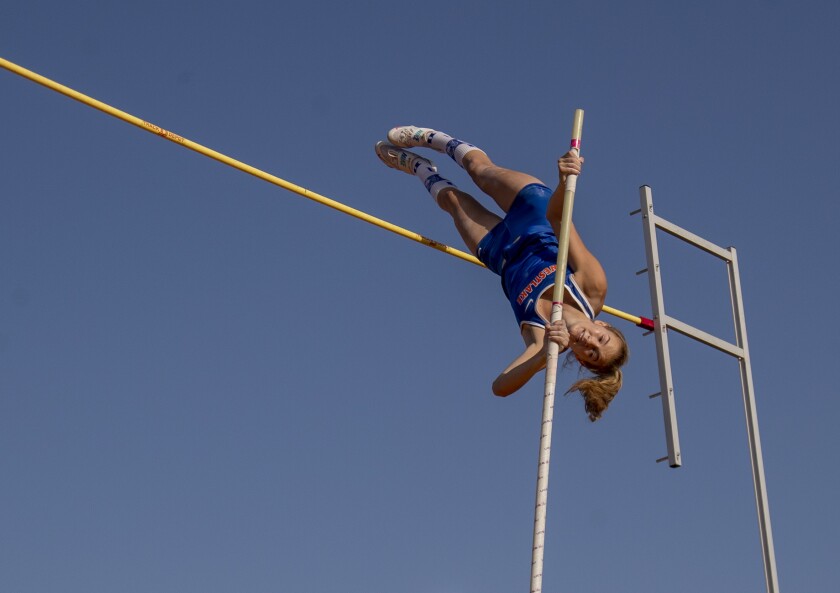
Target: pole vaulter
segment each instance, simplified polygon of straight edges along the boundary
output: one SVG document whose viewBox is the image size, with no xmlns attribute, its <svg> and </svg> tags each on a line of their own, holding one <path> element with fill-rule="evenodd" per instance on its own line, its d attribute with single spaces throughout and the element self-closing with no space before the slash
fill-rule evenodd
<svg viewBox="0 0 840 593">
<path fill-rule="evenodd" d="M 0 67 L 61 94 L 167 140 L 299 195 L 409 239 L 479 266 L 486 267 L 472 255 L 383 220 L 292 183 L 178 135 L 163 128 L 106 104 L 0 57 Z M 602 311 L 648 330 L 654 330 L 653 320 L 645 317 L 638 316 L 604 305 Z"/>
</svg>

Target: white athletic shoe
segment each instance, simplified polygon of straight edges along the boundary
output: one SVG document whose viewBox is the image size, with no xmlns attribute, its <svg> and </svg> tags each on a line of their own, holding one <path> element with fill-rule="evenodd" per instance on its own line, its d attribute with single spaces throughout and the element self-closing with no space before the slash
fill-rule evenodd
<svg viewBox="0 0 840 593">
<path fill-rule="evenodd" d="M 391 168 L 399 170 L 409 174 L 414 175 L 419 167 L 424 165 L 437 172 L 436 166 L 429 160 L 411 152 L 381 141 L 375 145 L 375 151 L 377 155 L 384 164 Z"/>
<path fill-rule="evenodd" d="M 398 126 L 390 130 L 387 135 L 389 141 L 395 145 L 401 147 L 429 147 L 430 141 L 430 134 L 434 134 L 435 130 L 413 126 Z"/>
</svg>

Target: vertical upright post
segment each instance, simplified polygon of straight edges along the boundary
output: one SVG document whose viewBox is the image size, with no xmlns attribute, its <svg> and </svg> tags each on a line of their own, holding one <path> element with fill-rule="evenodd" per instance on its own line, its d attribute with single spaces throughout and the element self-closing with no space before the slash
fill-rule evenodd
<svg viewBox="0 0 840 593">
<path fill-rule="evenodd" d="M 643 225 L 645 241 L 647 267 L 654 320 L 654 329 L 660 381 L 660 396 L 662 401 L 669 466 L 676 468 L 681 466 L 681 457 L 673 388 L 667 327 L 656 231 L 656 224 L 653 209 L 651 188 L 647 185 L 640 187 L 641 212 L 644 220 Z"/>
<path fill-rule="evenodd" d="M 737 345 L 743 349 L 744 355 L 739 361 L 749 444 L 750 458 L 753 477 L 766 583 L 767 593 L 778 593 L 779 589 L 765 478 L 751 368 L 746 333 L 746 326 L 741 291 L 736 250 L 730 247 L 731 257 L 728 267 Z"/>
<path fill-rule="evenodd" d="M 778 593 L 778 582 L 758 423 L 739 274 L 736 249 L 732 248 L 724 249 L 656 215 L 653 210 L 651 191 L 648 186 L 641 186 L 640 191 L 651 293 L 655 317 L 654 324 L 656 335 L 665 422 L 671 466 L 676 467 L 679 462 L 679 447 L 673 403 L 673 386 L 671 380 L 667 332 L 669 328 L 692 339 L 715 348 L 737 359 L 739 364 L 751 462 L 767 593 Z M 728 268 L 730 293 L 736 340 L 735 345 L 665 314 L 656 237 L 657 228 L 726 262 Z"/>
<path fill-rule="evenodd" d="M 558 344 L 550 342 L 548 346 L 541 430 L 536 496 L 531 569 L 530 593 L 542 593 L 542 584 L 550 456 L 557 367 L 560 349 Z M 558 251 L 551 317 L 552 323 L 562 319 L 562 305 L 565 288 L 565 272 L 568 260 L 568 248 L 572 222 L 572 215 L 577 176 L 569 175 L 566 179 L 560 233 L 558 237 Z M 571 148 L 579 155 L 584 111 L 579 109 L 575 113 L 571 143 Z"/>
</svg>

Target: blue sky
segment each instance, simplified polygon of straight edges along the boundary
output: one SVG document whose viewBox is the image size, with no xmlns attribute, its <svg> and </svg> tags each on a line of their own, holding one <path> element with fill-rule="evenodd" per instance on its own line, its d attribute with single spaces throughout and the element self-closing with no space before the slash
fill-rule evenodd
<svg viewBox="0 0 840 593">
<path fill-rule="evenodd" d="M 489 383 L 521 348 L 515 322 L 494 275 L 192 153 L 3 70 L 0 74 L 2 104 L 0 237 L 0 589 L 18 592 L 320 592 L 491 593 L 526 589 L 528 582 L 542 390 L 540 378 L 507 400 L 492 397 Z M 284 3 L 152 2 L 141 4 L 9 0 L 0 7 L 0 56 L 166 129 L 365 212 L 461 249 L 458 236 L 416 180 L 382 167 L 371 148 L 391 126 L 410 123 L 442 129 L 481 146 L 499 163 L 556 183 L 555 159 L 566 150 L 574 109 L 584 108 L 583 153 L 587 160 L 575 203 L 575 223 L 610 275 L 609 305 L 650 316 L 640 219 L 627 214 L 638 207 L 638 186 L 651 184 L 657 213 L 723 247 L 738 249 L 781 591 L 818 592 L 836 588 L 838 512 L 836 347 L 840 325 L 829 305 L 838 291 L 836 174 L 838 151 L 837 3 L 803 1 L 569 3 L 565 2 Z M 647 397 L 658 390 L 653 337 L 619 321 L 633 350 L 624 389 L 602 421 L 590 425 L 577 398 L 559 398 L 555 414 L 544 587 L 545 591 L 765 591 L 737 365 L 725 356 L 677 335 L 671 341 L 684 466 L 676 471 L 654 461 L 666 453 L 660 405 Z M 725 267 L 662 236 L 665 297 L 671 315 L 733 340 Z M 437 157 L 439 168 L 465 190 L 474 188 L 453 162 Z M 560 386 L 577 377 L 567 369 Z"/>
</svg>

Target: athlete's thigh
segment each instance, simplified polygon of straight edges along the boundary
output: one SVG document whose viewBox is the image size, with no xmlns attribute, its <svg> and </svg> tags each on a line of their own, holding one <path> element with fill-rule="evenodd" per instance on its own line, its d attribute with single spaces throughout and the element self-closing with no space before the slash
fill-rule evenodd
<svg viewBox="0 0 840 593">
<path fill-rule="evenodd" d="M 481 173 L 480 178 L 476 180 L 482 190 L 493 199 L 504 212 L 508 212 L 516 197 L 523 188 L 529 185 L 543 183 L 538 179 L 525 173 L 496 166 L 485 168 Z"/>
<path fill-rule="evenodd" d="M 476 254 L 478 245 L 487 234 L 502 221 L 501 217 L 487 209 L 469 194 L 456 188 L 447 188 L 438 195 L 439 205 L 451 215 L 454 223 L 465 244 L 472 253 Z"/>
</svg>

